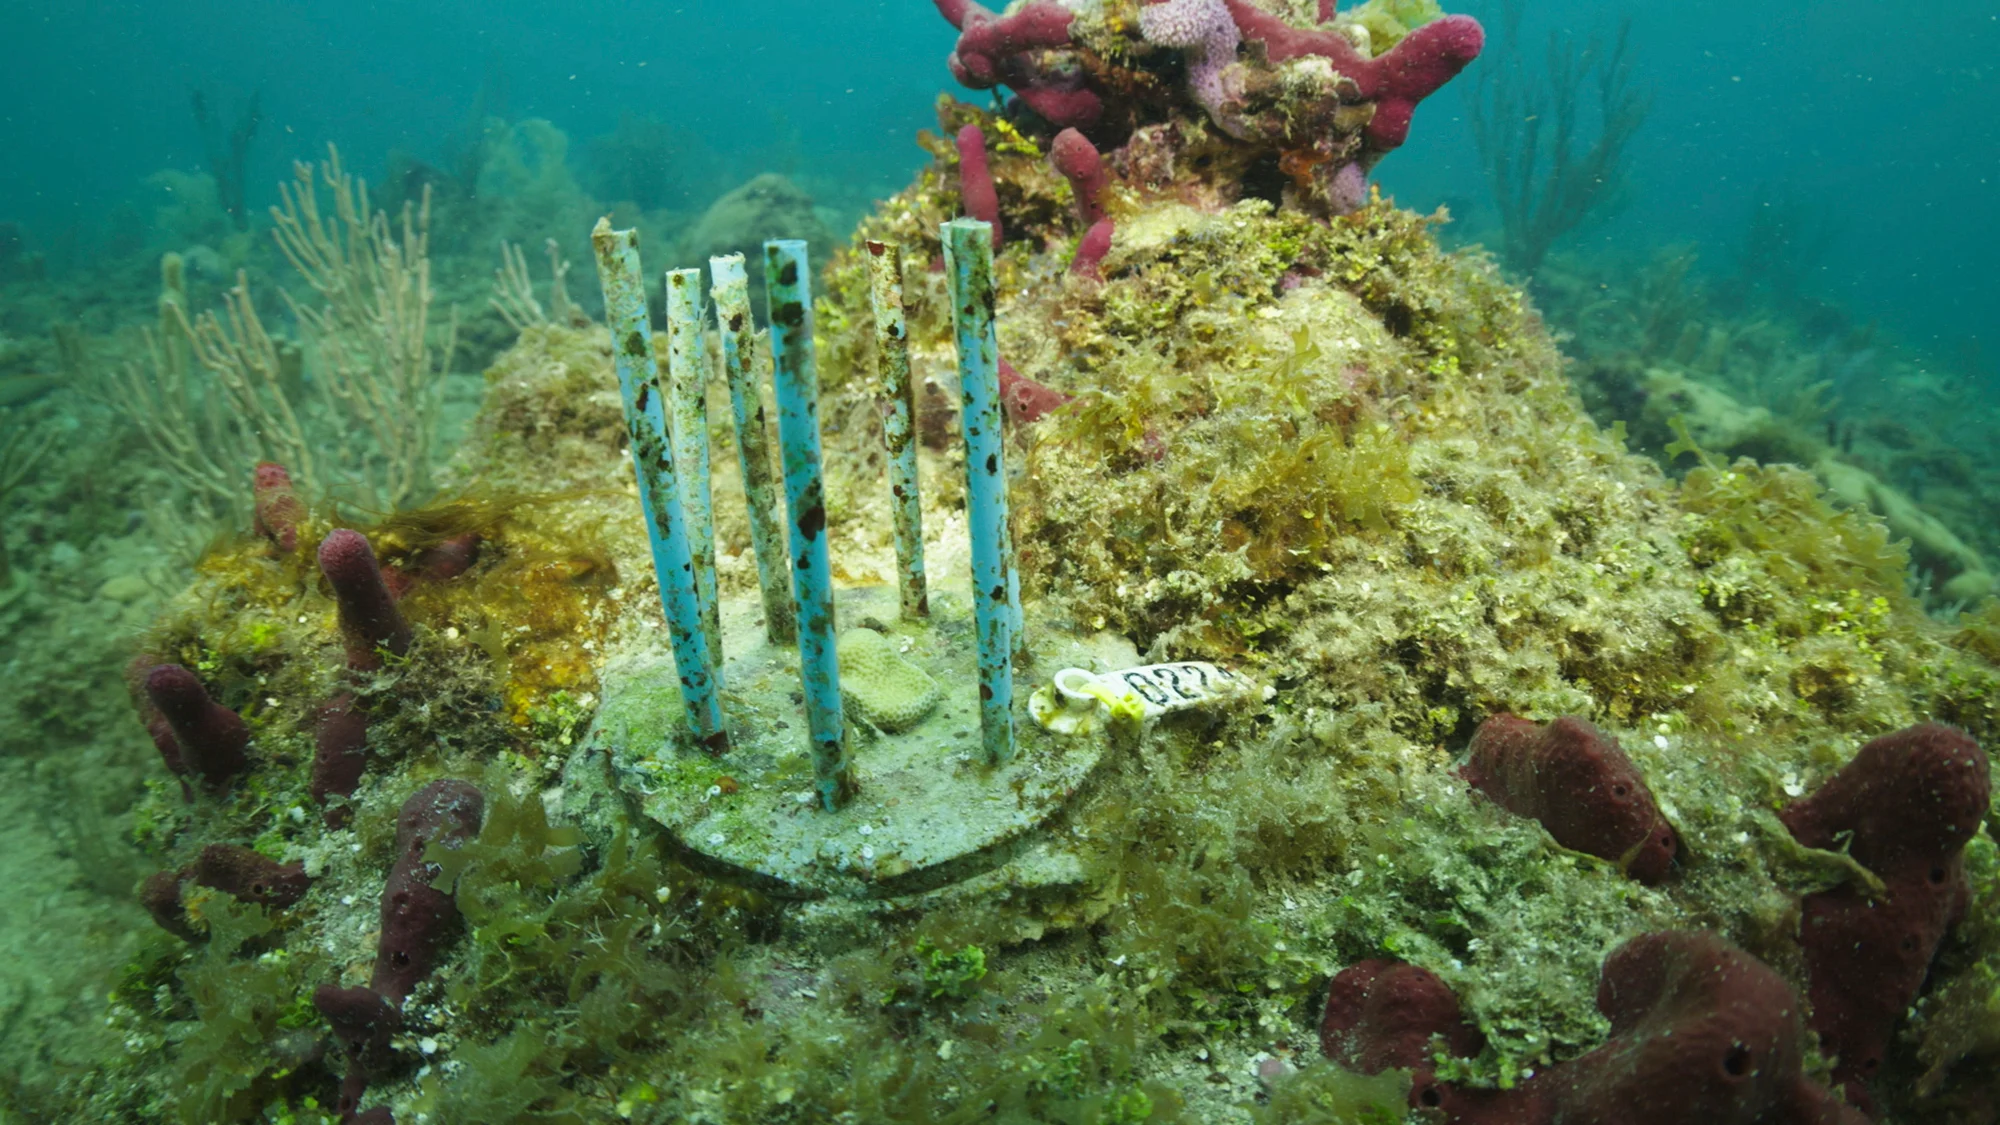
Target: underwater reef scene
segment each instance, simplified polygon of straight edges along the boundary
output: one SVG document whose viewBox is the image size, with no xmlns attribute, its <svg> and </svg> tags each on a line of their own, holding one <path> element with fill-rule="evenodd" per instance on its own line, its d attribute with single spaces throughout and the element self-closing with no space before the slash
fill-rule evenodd
<svg viewBox="0 0 2000 1125">
<path fill-rule="evenodd" d="M 1568 242 L 1614 195 L 1624 146 L 1651 110 L 1610 36 L 1542 72 L 1515 32 L 1417 0 L 1028 0 L 1002 10 L 934 0 L 956 41 L 914 179 L 871 208 L 764 169 L 712 175 L 692 209 L 663 187 L 679 139 L 636 117 L 577 159 L 550 121 L 481 117 L 445 168 L 402 155 L 371 185 L 333 150 L 299 165 L 268 217 L 249 214 L 242 171 L 260 108 L 195 105 L 212 142 L 209 174 L 172 173 L 174 205 L 80 274 L 58 276 L 18 229 L 0 226 L 0 660 L 0 854 L 18 887 L 0 922 L 0 1123 L 1190 1122 L 1733 1125 L 2000 1121 L 2000 866 L 1988 749 L 2000 735 L 2000 594 L 1978 391 L 1810 293 L 1805 203 L 1765 199 L 1736 278 L 1703 275 L 1680 249 L 1617 264 Z M 1470 237 L 1385 195 L 1377 173 L 1467 86 L 1498 223 Z"/>
</svg>

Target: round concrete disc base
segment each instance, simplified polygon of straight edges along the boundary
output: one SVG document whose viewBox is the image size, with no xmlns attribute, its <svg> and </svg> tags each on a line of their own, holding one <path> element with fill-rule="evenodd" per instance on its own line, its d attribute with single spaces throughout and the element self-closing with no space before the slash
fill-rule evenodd
<svg viewBox="0 0 2000 1125">
<path fill-rule="evenodd" d="M 604 672 L 601 704 L 589 738 L 608 753 L 616 781 L 646 816 L 664 826 L 702 867 L 777 894 L 799 897 L 883 898 L 923 892 L 985 872 L 1009 861 L 1088 779 L 1107 747 L 1106 735 L 1059 738 L 1044 731 L 1027 715 L 1026 700 L 1037 682 L 1064 666 L 1106 671 L 1138 662 L 1130 642 L 1111 634 L 1074 638 L 1028 623 L 1031 653 L 1015 662 L 1017 754 L 996 768 L 982 761 L 973 625 L 968 598 L 941 590 L 931 593 L 932 618 L 918 624 L 898 620 L 894 588 L 869 587 L 839 591 L 836 604 L 841 627 L 879 627 L 904 658 L 927 671 L 942 687 L 941 699 L 927 717 L 901 733 L 882 732 L 848 715 L 848 740 L 859 792 L 844 808 L 828 813 L 815 804 L 796 649 L 767 644 L 756 600 L 727 600 L 723 606 L 724 702 L 732 746 L 717 758 L 688 747 L 673 660 L 665 638 L 613 660 Z"/>
</svg>

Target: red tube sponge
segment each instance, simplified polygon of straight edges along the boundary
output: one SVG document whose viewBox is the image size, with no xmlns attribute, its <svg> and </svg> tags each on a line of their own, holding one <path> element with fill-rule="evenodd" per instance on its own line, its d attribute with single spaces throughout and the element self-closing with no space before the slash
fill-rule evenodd
<svg viewBox="0 0 2000 1125">
<path fill-rule="evenodd" d="M 1079 218 L 1087 228 L 1105 218 L 1104 198 L 1110 182 L 1098 148 L 1074 128 L 1066 128 L 1054 138 L 1050 151 L 1051 164 L 1070 184 L 1076 199 Z"/>
<path fill-rule="evenodd" d="M 967 124 L 956 134 L 956 145 L 960 160 L 960 182 L 962 209 L 967 216 L 991 224 L 994 250 L 999 250 L 1003 240 L 1003 229 L 1000 217 L 997 193 L 987 157 L 983 131 L 975 124 Z"/>
<path fill-rule="evenodd" d="M 1077 251 L 1070 267 L 1070 272 L 1075 275 L 1102 280 L 1102 262 L 1110 251 L 1115 232 L 1113 219 L 1106 217 L 1098 220 L 1087 230 L 1079 242 Z"/>
<path fill-rule="evenodd" d="M 1067 47 L 1070 42 L 1069 27 L 1074 18 L 1072 12 L 1051 0 L 1039 0 L 1008 16 L 995 16 L 974 5 L 957 5 L 962 11 L 958 25 L 962 33 L 953 54 L 966 76 L 975 80 L 966 84 L 975 88 L 985 88 L 1006 81 L 1005 60 L 1029 51 Z"/>
<path fill-rule="evenodd" d="M 1075 16 L 1067 7 L 1052 0 L 1037 0 L 1004 17 L 970 0 L 933 0 L 940 13 L 962 33 L 947 63 L 957 81 L 975 90 L 1004 85 L 1013 90 L 1022 103 L 1055 125 L 1089 127 L 1103 114 L 1103 101 L 1080 74 L 1043 66 L 1040 53 L 1070 46 L 1069 28 Z"/>
<path fill-rule="evenodd" d="M 145 680 L 145 694 L 170 729 L 181 767 L 200 776 L 209 788 L 216 791 L 250 768 L 247 752 L 250 732 L 239 715 L 215 702 L 195 675 L 180 664 L 161 664 L 151 669 Z M 171 769 L 175 758 L 168 755 L 166 743 L 160 747 Z"/>
<path fill-rule="evenodd" d="M 1008 421 L 1017 426 L 1033 423 L 1048 413 L 1069 403 L 1072 397 L 1018 373 L 1003 357 L 999 362 L 1000 397 Z"/>
<path fill-rule="evenodd" d="M 380 649 L 402 656 L 411 644 L 411 632 L 384 580 L 372 548 L 363 534 L 346 528 L 330 532 L 317 549 L 320 569 L 331 587 L 338 606 L 340 626 L 345 639 L 349 667 L 363 672 L 381 667 Z"/>
<path fill-rule="evenodd" d="M 440 870 L 422 858 L 433 842 L 454 848 L 478 832 L 483 814 L 483 794 L 468 781 L 441 778 L 422 789 L 406 801 L 399 812 L 396 837 L 397 855 L 382 896 L 378 955 L 371 986 L 390 1001 L 400 1003 L 433 969 L 444 945 L 456 930 L 459 916 L 453 895 L 432 885 Z"/>
</svg>

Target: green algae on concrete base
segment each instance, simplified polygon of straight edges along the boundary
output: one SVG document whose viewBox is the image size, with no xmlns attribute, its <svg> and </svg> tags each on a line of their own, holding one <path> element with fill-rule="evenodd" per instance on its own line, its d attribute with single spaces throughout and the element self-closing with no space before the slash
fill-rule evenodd
<svg viewBox="0 0 2000 1125">
<path fill-rule="evenodd" d="M 843 642 L 888 647 L 890 655 L 943 686 L 934 705 L 899 732 L 871 726 L 851 707 L 847 735 L 858 787 L 853 800 L 831 814 L 816 807 L 795 656 L 767 643 L 753 601 L 731 600 L 724 605 L 725 651 L 737 654 L 725 668 L 732 749 L 719 759 L 682 745 L 675 735 L 675 673 L 665 645 L 645 645 L 614 660 L 604 675 L 604 701 L 587 744 L 608 750 L 616 781 L 648 817 L 663 825 L 697 858 L 759 888 L 787 896 L 868 898 L 912 894 L 993 870 L 1032 844 L 1032 833 L 1085 784 L 1108 746 L 1102 735 L 1062 739 L 1017 716 L 1021 751 L 1000 767 L 987 767 L 980 752 L 978 702 L 972 687 L 975 657 L 970 607 L 963 591 L 932 591 L 932 618 L 918 624 L 899 621 L 896 591 L 888 586 L 838 591 L 838 610 L 854 632 L 881 638 Z M 1030 627 L 1034 665 L 1108 670 L 1137 662 L 1129 641 L 1105 632 L 1085 639 Z"/>
</svg>

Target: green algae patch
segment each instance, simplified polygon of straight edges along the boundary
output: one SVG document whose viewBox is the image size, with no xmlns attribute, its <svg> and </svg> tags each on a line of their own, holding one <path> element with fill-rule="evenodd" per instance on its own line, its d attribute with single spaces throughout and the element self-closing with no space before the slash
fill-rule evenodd
<svg viewBox="0 0 2000 1125">
<path fill-rule="evenodd" d="M 1411 1079 L 1406 1071 L 1386 1071 L 1376 1076 L 1360 1076 L 1322 1059 L 1274 1082 L 1268 1105 L 1255 1117 L 1258 1122 L 1270 1125 L 1399 1125 L 1405 1118 Z"/>
</svg>

